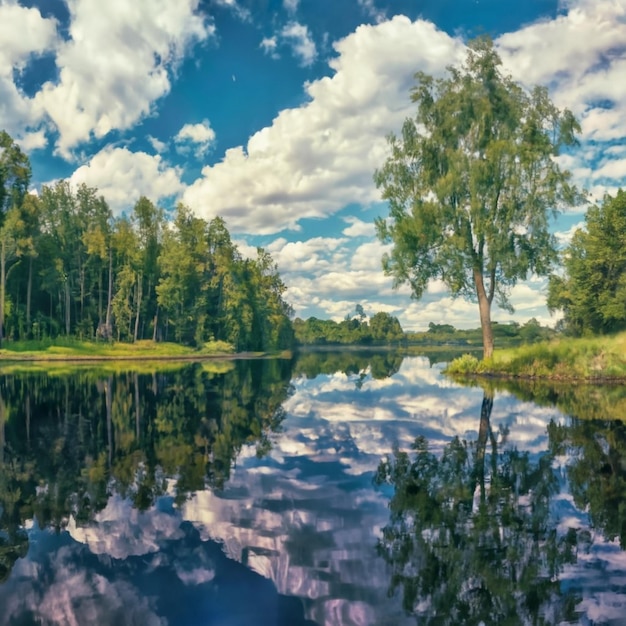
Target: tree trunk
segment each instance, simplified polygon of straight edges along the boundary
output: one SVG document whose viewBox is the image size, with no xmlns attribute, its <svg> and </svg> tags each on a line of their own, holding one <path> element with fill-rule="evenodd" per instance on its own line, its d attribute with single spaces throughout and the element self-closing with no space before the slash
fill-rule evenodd
<svg viewBox="0 0 626 626">
<path fill-rule="evenodd" d="M 135 415 L 136 437 L 136 441 L 139 442 L 140 434 L 140 424 L 141 420 L 140 407 L 140 401 L 139 378 L 137 372 L 135 372 L 134 375 L 135 406 Z"/>
<path fill-rule="evenodd" d="M 473 493 L 475 493 L 477 485 L 479 488 L 479 499 L 481 504 L 484 504 L 486 495 L 485 486 L 485 459 L 487 442 L 491 433 L 490 419 L 493 407 L 493 401 L 494 397 L 493 390 L 489 390 L 485 389 L 481 407 L 481 412 L 478 439 L 476 445 L 476 453 L 474 469 L 474 486 Z"/>
<path fill-rule="evenodd" d="M 105 324 L 106 328 L 107 336 L 110 339 L 112 335 L 111 320 L 112 291 L 112 249 L 110 246 L 109 253 L 109 263 L 108 286 L 108 292 L 106 314 Z"/>
<path fill-rule="evenodd" d="M 483 358 L 486 359 L 491 357 L 493 353 L 494 343 L 491 325 L 491 314 L 490 316 L 491 303 L 487 295 L 485 290 L 482 272 L 476 268 L 474 271 L 474 278 L 479 307 L 481 325 L 483 340 Z"/>
<path fill-rule="evenodd" d="M 112 412 L 112 377 L 109 377 L 104 385 L 105 395 L 106 418 L 107 428 L 108 456 L 108 468 L 110 469 L 112 465 L 113 447 L 113 435 Z"/>
<path fill-rule="evenodd" d="M 71 302 L 70 293 L 69 278 L 66 278 L 65 283 L 65 318 L 66 336 L 70 336 L 71 324 Z"/>
<path fill-rule="evenodd" d="M 157 306 L 154 318 L 153 333 L 153 342 L 157 342 L 157 333 L 158 321 L 159 311 L 158 304 Z"/>
<path fill-rule="evenodd" d="M 26 306 L 26 334 L 29 339 L 31 336 L 31 305 L 32 283 L 32 274 L 33 258 L 32 255 L 29 259 L 29 266 L 27 287 Z"/>
<path fill-rule="evenodd" d="M 1 244 L 0 253 L 0 346 L 3 346 L 4 334 L 5 301 L 6 271 L 5 244 L 4 239 Z"/>
<path fill-rule="evenodd" d="M 136 314 L 134 328 L 134 334 L 133 339 L 135 343 L 138 338 L 139 323 L 140 315 L 140 311 L 142 300 L 142 275 L 143 274 L 139 273 L 137 279 L 137 285 Z"/>
</svg>

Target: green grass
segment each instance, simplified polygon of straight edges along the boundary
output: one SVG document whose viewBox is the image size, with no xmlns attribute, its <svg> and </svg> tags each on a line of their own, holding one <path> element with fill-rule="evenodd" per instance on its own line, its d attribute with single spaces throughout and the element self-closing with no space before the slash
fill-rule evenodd
<svg viewBox="0 0 626 626">
<path fill-rule="evenodd" d="M 450 363 L 445 371 L 452 376 L 476 375 L 530 378 L 546 378 L 558 380 L 579 380 L 626 379 L 626 331 L 617 335 L 587 338 L 562 338 L 534 344 L 500 350 L 496 349 L 492 358 L 481 361 L 474 356 L 466 354 Z"/>
<path fill-rule="evenodd" d="M 131 344 L 114 342 L 110 343 L 82 341 L 74 339 L 58 338 L 53 341 L 29 341 L 7 342 L 0 352 L 0 360 L 35 360 L 44 361 L 67 360 L 124 359 L 182 359 L 230 354 L 234 352 L 232 345 L 221 341 L 205 343 L 201 349 L 196 349 L 173 343 L 144 340 Z"/>
</svg>

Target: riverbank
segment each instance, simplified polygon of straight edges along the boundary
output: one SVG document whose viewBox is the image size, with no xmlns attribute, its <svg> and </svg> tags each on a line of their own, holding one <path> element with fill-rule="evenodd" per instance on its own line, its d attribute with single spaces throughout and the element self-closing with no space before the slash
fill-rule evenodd
<svg viewBox="0 0 626 626">
<path fill-rule="evenodd" d="M 199 349 L 168 342 L 138 341 L 132 344 L 115 342 L 109 343 L 60 339 L 50 342 L 25 341 L 15 342 L 7 342 L 0 352 L 0 361 L 31 361 L 35 362 L 52 361 L 108 361 L 141 360 L 161 361 L 168 360 L 201 360 L 209 358 L 232 358 L 236 356 L 232 344 L 220 341 L 207 343 Z"/>
<path fill-rule="evenodd" d="M 466 354 L 452 361 L 445 370 L 446 374 L 453 376 L 472 376 L 573 381 L 609 382 L 626 381 L 626 331 L 617 335 L 588 338 L 562 338 L 540 343 L 495 351 L 491 359 L 481 360 L 472 355 Z"/>
</svg>

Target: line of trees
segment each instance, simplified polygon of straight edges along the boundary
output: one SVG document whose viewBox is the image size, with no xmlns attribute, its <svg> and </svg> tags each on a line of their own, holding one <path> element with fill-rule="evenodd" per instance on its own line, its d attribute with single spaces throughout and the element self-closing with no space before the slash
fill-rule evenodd
<svg viewBox="0 0 626 626">
<path fill-rule="evenodd" d="M 83 185 L 73 189 L 66 180 L 43 188 L 38 196 L 28 192 L 32 171 L 28 158 L 4 130 L 0 134 L 0 342 L 6 339 L 41 339 L 63 335 L 88 339 L 99 338 L 133 342 L 140 339 L 169 340 L 198 347 L 211 340 L 229 341 L 237 350 L 272 350 L 292 347 L 293 333 L 290 320 L 291 308 L 282 298 L 286 288 L 270 255 L 259 247 L 256 259 L 244 259 L 232 242 L 224 221 L 219 217 L 207 222 L 179 204 L 170 223 L 164 211 L 142 196 L 128 214 L 115 218 L 103 197 L 93 188 Z"/>
</svg>

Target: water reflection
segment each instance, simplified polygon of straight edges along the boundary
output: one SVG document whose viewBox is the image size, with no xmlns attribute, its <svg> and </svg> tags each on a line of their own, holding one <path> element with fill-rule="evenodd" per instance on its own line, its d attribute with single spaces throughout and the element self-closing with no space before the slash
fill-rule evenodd
<svg viewBox="0 0 626 626">
<path fill-rule="evenodd" d="M 298 361 L 238 361 L 222 367 L 191 365 L 175 371 L 150 373 L 6 374 L 0 380 L 0 623 L 295 624 L 531 623 L 567 621 L 604 623 L 620 618 L 626 608 L 623 509 L 626 433 L 622 422 L 584 420 L 582 403 L 575 414 L 564 406 L 568 392 L 542 391 L 533 398 L 527 390 L 466 387 L 443 377 L 428 359 L 378 354 L 327 354 Z"/>
<path fill-rule="evenodd" d="M 440 458 L 432 453 L 424 436 L 415 440 L 412 456 L 400 450 L 380 465 L 376 481 L 393 485 L 394 493 L 390 503 L 390 522 L 384 529 L 379 549 L 393 569 L 391 589 L 401 588 L 405 609 L 418 615 L 423 623 L 452 624 L 553 623 L 574 620 L 575 596 L 561 593 L 558 576 L 564 565 L 576 561 L 577 534 L 575 528 L 560 536 L 550 522 L 551 500 L 558 491 L 558 481 L 552 470 L 553 456 L 548 452 L 535 458 L 514 448 L 505 448 L 507 431 L 494 432 L 490 422 L 493 405 L 493 391 L 487 390 L 482 401 L 478 439 L 468 442 L 457 437 L 445 446 Z"/>
</svg>

